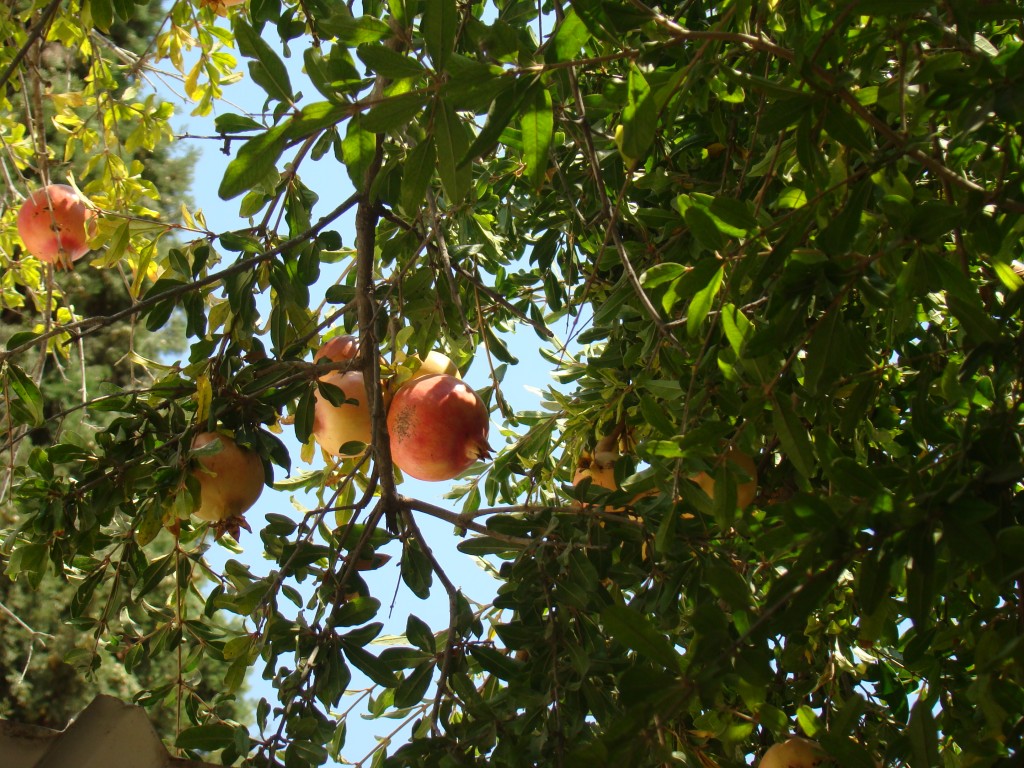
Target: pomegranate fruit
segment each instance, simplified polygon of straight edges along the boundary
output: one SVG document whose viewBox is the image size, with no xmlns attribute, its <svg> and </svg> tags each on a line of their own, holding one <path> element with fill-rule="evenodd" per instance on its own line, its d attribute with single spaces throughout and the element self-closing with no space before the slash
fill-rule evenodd
<svg viewBox="0 0 1024 768">
<path fill-rule="evenodd" d="M 434 374 L 446 374 L 462 379 L 458 368 L 449 357 L 440 352 L 430 351 L 422 361 L 417 355 L 403 360 L 402 364 L 412 369 L 412 374 L 408 381 Z"/>
<path fill-rule="evenodd" d="M 392 457 L 396 466 L 411 477 L 426 481 L 440 481 L 452 479 L 469 467 L 476 460 L 488 457 L 490 450 L 487 440 L 489 421 L 487 408 L 475 391 L 463 381 L 449 374 L 431 374 L 409 381 L 395 393 L 387 417 Z"/>
<path fill-rule="evenodd" d="M 395 375 L 388 381 L 383 393 L 386 408 L 390 407 L 390 403 L 396 391 L 406 384 L 416 379 L 435 374 L 446 374 L 461 379 L 460 373 L 456 365 L 442 352 L 430 351 L 424 359 L 414 356 L 409 357 L 399 351 L 396 355 L 397 366 Z"/>
<path fill-rule="evenodd" d="M 333 362 L 341 362 L 354 359 L 358 353 L 358 341 L 354 336 L 348 335 L 334 336 L 322 345 L 314 355 L 314 364 L 323 360 Z"/>
<path fill-rule="evenodd" d="M 370 443 L 372 434 L 369 401 L 362 371 L 334 371 L 320 377 L 320 381 L 336 386 L 343 391 L 347 400 L 354 400 L 335 406 L 318 391 L 315 395 L 313 430 L 314 438 L 324 451 L 334 456 L 346 456 L 354 454 L 341 454 L 341 447 L 350 442 Z"/>
<path fill-rule="evenodd" d="M 783 742 L 777 743 L 768 748 L 758 764 L 758 768 L 813 768 L 821 764 L 827 757 L 817 742 L 799 737 L 792 737 Z"/>
<path fill-rule="evenodd" d="M 609 490 L 617 490 L 618 486 L 615 480 L 614 461 L 607 463 L 601 461 L 594 455 L 589 452 L 583 452 L 579 458 L 573 479 L 574 487 L 578 486 L 589 477 L 592 484 Z"/>
<path fill-rule="evenodd" d="M 725 458 L 735 464 L 744 475 L 748 476 L 749 480 L 739 482 L 736 492 L 738 509 L 744 509 L 750 505 L 756 497 L 758 484 L 756 465 L 750 456 L 736 449 L 730 449 L 725 453 Z M 701 472 L 690 478 L 694 482 L 714 501 L 715 482 L 714 478 L 706 472 Z"/>
<path fill-rule="evenodd" d="M 202 7 L 210 7 L 218 16 L 226 16 L 228 13 L 228 8 L 243 4 L 246 0 L 201 0 Z"/>
<path fill-rule="evenodd" d="M 196 451 L 219 439 L 221 446 L 217 453 L 196 457 L 197 466 L 192 471 L 200 485 L 200 496 L 194 513 L 199 519 L 219 523 L 240 517 L 254 504 L 261 494 L 265 483 L 265 474 L 262 460 L 256 452 L 240 446 L 228 435 L 218 432 L 203 432 L 195 436 L 191 448 Z"/>
<path fill-rule="evenodd" d="M 20 208 L 17 220 L 18 232 L 28 252 L 43 262 L 69 268 L 89 251 L 88 240 L 95 227 L 94 213 L 74 188 L 63 184 L 52 184 L 33 192 Z"/>
</svg>

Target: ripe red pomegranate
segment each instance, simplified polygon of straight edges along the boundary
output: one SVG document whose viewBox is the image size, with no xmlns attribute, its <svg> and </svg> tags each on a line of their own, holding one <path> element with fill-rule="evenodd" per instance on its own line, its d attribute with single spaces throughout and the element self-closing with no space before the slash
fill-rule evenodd
<svg viewBox="0 0 1024 768">
<path fill-rule="evenodd" d="M 27 250 L 40 261 L 62 267 L 70 268 L 73 262 L 81 258 L 89 251 L 88 239 L 95 227 L 94 214 L 74 188 L 63 184 L 52 184 L 33 192 L 22 205 L 17 218 L 18 232 Z"/>
<path fill-rule="evenodd" d="M 357 403 L 347 403 L 335 406 L 317 391 L 315 395 L 313 435 L 317 443 L 328 453 L 335 456 L 349 455 L 340 453 L 341 446 L 349 442 L 370 443 L 372 434 L 369 400 L 362 371 L 334 371 L 320 377 L 320 381 L 337 386 L 344 392 L 347 400 L 355 400 Z"/>
<path fill-rule="evenodd" d="M 393 461 L 403 472 L 414 478 L 427 481 L 439 481 L 452 479 L 469 467 L 476 460 L 488 457 L 490 450 L 487 440 L 489 421 L 487 408 L 473 389 L 460 379 L 448 374 L 432 374 L 409 381 L 395 393 L 387 417 Z"/>
<path fill-rule="evenodd" d="M 254 504 L 261 494 L 265 483 L 265 475 L 262 461 L 257 453 L 249 449 L 238 446 L 232 438 L 225 434 L 217 432 L 201 432 L 193 439 L 192 450 L 203 448 L 219 438 L 221 449 L 216 453 L 199 457 L 195 460 L 200 465 L 191 471 L 200 484 L 200 499 L 194 513 L 199 519 L 219 523 L 240 517 Z"/>
<path fill-rule="evenodd" d="M 401 352 L 396 355 L 398 366 L 394 375 L 388 380 L 383 392 L 385 408 L 389 408 L 391 400 L 396 392 L 404 385 L 416 379 L 435 374 L 448 374 L 461 379 L 460 371 L 451 359 L 442 353 L 431 350 L 422 360 L 419 356 L 408 356 Z"/>
</svg>

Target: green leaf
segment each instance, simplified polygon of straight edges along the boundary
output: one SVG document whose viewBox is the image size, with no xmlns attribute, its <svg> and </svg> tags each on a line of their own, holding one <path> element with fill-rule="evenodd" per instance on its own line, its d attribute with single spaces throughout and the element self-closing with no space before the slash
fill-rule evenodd
<svg viewBox="0 0 1024 768">
<path fill-rule="evenodd" d="M 114 19 L 114 9 L 112 0 L 89 0 L 88 9 L 94 25 L 103 31 L 109 31 Z"/>
<path fill-rule="evenodd" d="M 442 187 L 450 205 L 457 205 L 467 196 L 472 180 L 472 166 L 468 164 L 459 166 L 459 161 L 465 156 L 469 143 L 464 127 L 456 112 L 444 102 L 439 100 L 435 104 L 433 124 L 437 151 L 438 171 Z"/>
<path fill-rule="evenodd" d="M 426 47 L 437 71 L 443 71 L 447 64 L 448 58 L 454 49 L 456 34 L 459 23 L 459 16 L 456 0 L 425 0 L 421 29 Z"/>
<path fill-rule="evenodd" d="M 569 7 L 548 43 L 545 58 L 548 63 L 570 61 L 575 58 L 591 39 L 591 35 L 586 25 L 573 9 Z"/>
<path fill-rule="evenodd" d="M 345 120 L 350 113 L 350 107 L 325 101 L 309 104 L 302 108 L 299 114 L 291 118 L 288 124 L 287 137 L 292 140 L 302 139 L 324 129 L 335 125 Z"/>
<path fill-rule="evenodd" d="M 926 768 L 940 764 L 936 724 L 930 709 L 931 705 L 927 700 L 918 699 L 913 705 L 907 731 L 911 745 L 912 757 L 910 764 L 913 768 Z"/>
<path fill-rule="evenodd" d="M 687 270 L 682 264 L 671 262 L 667 262 L 654 265 L 645 271 L 640 277 L 640 283 L 646 289 L 652 289 L 661 285 L 672 282 L 683 276 Z"/>
<path fill-rule="evenodd" d="M 857 118 L 845 111 L 837 105 L 832 105 L 824 111 L 824 126 L 826 131 L 835 139 L 845 146 L 866 154 L 872 151 L 872 144 L 867 134 L 861 126 Z"/>
<path fill-rule="evenodd" d="M 342 148 L 345 165 L 353 185 L 358 190 L 362 190 L 366 182 L 365 176 L 376 152 L 377 140 L 376 135 L 363 127 L 361 117 L 357 116 L 350 120 L 345 136 L 342 142 Z"/>
<path fill-rule="evenodd" d="M 225 723 L 214 723 L 186 728 L 179 733 L 175 742 L 175 746 L 182 749 L 211 752 L 223 749 L 233 744 L 234 736 L 234 727 Z"/>
<path fill-rule="evenodd" d="M 491 152 L 497 144 L 504 130 L 518 113 L 525 102 L 534 99 L 534 91 L 543 87 L 539 82 L 532 82 L 524 78 L 517 78 L 512 86 L 500 89 L 488 111 L 486 121 L 467 151 L 466 156 L 461 159 L 460 164 L 468 162 Z"/>
<path fill-rule="evenodd" d="M 657 108 L 649 84 L 636 63 L 631 63 L 627 83 L 627 104 L 623 111 L 621 120 L 622 130 L 621 142 L 619 148 L 624 157 L 633 160 L 641 160 L 646 156 L 653 140 L 658 119 Z"/>
<path fill-rule="evenodd" d="M 373 133 L 383 133 L 394 130 L 409 123 L 424 108 L 424 97 L 417 93 L 407 93 L 385 99 L 376 104 L 363 118 L 362 127 Z"/>
<path fill-rule="evenodd" d="M 722 327 L 731 348 L 737 357 L 741 357 L 746 340 L 750 338 L 753 332 L 753 326 L 740 309 L 731 303 L 723 306 L 721 314 Z"/>
<path fill-rule="evenodd" d="M 248 23 L 243 15 L 237 14 L 233 18 L 233 26 L 239 51 L 245 56 L 256 60 L 249 63 L 249 69 L 253 79 L 271 97 L 290 105 L 295 100 L 287 69 L 284 63 L 274 50 Z"/>
<path fill-rule="evenodd" d="M 975 295 L 967 299 L 949 293 L 946 298 L 947 306 L 974 343 L 981 343 L 985 342 L 994 343 L 999 341 L 1001 335 L 999 326 L 984 308 L 979 297 Z"/>
<path fill-rule="evenodd" d="M 683 213 L 684 220 L 698 243 L 705 249 L 716 253 L 722 251 L 726 247 L 727 241 L 711 216 L 705 209 L 697 205 L 690 205 Z"/>
<path fill-rule="evenodd" d="M 417 61 L 396 51 L 385 45 L 373 43 L 360 45 L 356 52 L 358 57 L 372 71 L 382 77 L 390 79 L 401 79 L 422 76 L 426 71 L 423 66 Z"/>
<path fill-rule="evenodd" d="M 146 568 L 133 591 L 133 599 L 137 601 L 150 592 L 154 590 L 169 573 L 175 565 L 175 553 L 172 552 L 150 563 Z M 159 511 L 160 506 L 154 505 Z"/>
<path fill-rule="evenodd" d="M 821 320 L 815 328 L 808 344 L 804 364 L 804 384 L 811 393 L 816 394 L 826 390 L 840 372 L 842 359 L 849 351 L 836 341 L 841 337 L 843 327 L 840 322 L 839 311 L 833 307 Z"/>
<path fill-rule="evenodd" d="M 43 424 L 45 416 L 42 393 L 31 378 L 18 366 L 11 362 L 4 363 L 4 369 L 11 389 L 18 399 L 29 419 L 30 426 L 39 426 Z"/>
<path fill-rule="evenodd" d="M 433 136 L 428 136 L 410 150 L 404 163 L 401 187 L 401 203 L 403 208 L 408 215 L 415 215 L 424 202 L 425 194 L 435 169 L 437 161 L 436 145 Z"/>
<path fill-rule="evenodd" d="M 425 599 L 429 596 L 433 573 L 431 561 L 416 543 L 408 542 L 403 549 L 401 561 L 401 575 L 404 582 L 416 596 Z"/>
<path fill-rule="evenodd" d="M 436 665 L 434 661 L 430 660 L 419 664 L 397 687 L 394 698 L 395 706 L 400 709 L 412 706 L 419 703 L 424 697 L 431 684 Z"/>
<path fill-rule="evenodd" d="M 773 424 L 778 435 L 782 448 L 799 473 L 806 478 L 812 477 L 814 473 L 814 462 L 813 451 L 807 431 L 790 404 L 783 398 L 775 398 L 774 405 Z"/>
<path fill-rule="evenodd" d="M 484 671 L 506 681 L 517 680 L 524 674 L 525 668 L 523 664 L 517 661 L 508 654 L 488 646 L 475 645 L 470 648 L 470 655 L 481 667 Z"/>
<path fill-rule="evenodd" d="M 407 618 L 406 631 L 406 636 L 408 641 L 421 650 L 430 653 L 436 653 L 436 641 L 433 633 L 428 624 L 421 619 L 411 613 Z"/>
<path fill-rule="evenodd" d="M 239 150 L 237 155 L 227 166 L 218 191 L 219 196 L 226 201 L 253 188 L 275 170 L 276 164 L 284 150 L 285 144 L 285 135 L 288 129 L 288 123 L 284 123 L 246 141 Z"/>
<path fill-rule="evenodd" d="M 752 606 L 752 601 L 750 587 L 745 579 L 734 569 L 719 561 L 712 561 L 705 568 L 704 577 L 707 584 L 716 595 L 727 603 L 734 610 L 746 610 Z"/>
<path fill-rule="evenodd" d="M 611 604 L 601 611 L 601 621 L 608 633 L 616 640 L 642 656 L 673 670 L 678 669 L 680 659 L 670 641 L 651 624 L 647 617 L 631 607 L 621 604 Z"/>
<path fill-rule="evenodd" d="M 849 252 L 860 227 L 862 214 L 873 187 L 871 179 L 863 179 L 851 190 L 845 203 L 842 208 L 832 219 L 825 229 L 820 232 L 817 238 L 818 245 L 825 253 L 831 256 L 841 255 Z"/>
<path fill-rule="evenodd" d="M 22 544 L 14 550 L 9 558 L 5 572 L 7 576 L 13 580 L 23 573 L 41 575 L 46 567 L 48 549 L 44 544 L 38 543 Z"/>
<path fill-rule="evenodd" d="M 295 425 L 296 439 L 303 444 L 307 442 L 312 434 L 315 414 L 315 387 L 307 387 L 299 398 L 296 406 Z"/>
<path fill-rule="evenodd" d="M 701 333 L 703 323 L 709 313 L 720 288 L 724 277 L 724 264 L 714 274 L 709 282 L 693 296 L 687 311 L 687 334 L 689 338 L 694 338 Z"/>
<path fill-rule="evenodd" d="M 400 683 L 388 667 L 377 658 L 363 648 L 346 642 L 343 646 L 345 655 L 353 666 L 365 674 L 375 683 L 387 687 L 394 688 Z"/>
<path fill-rule="evenodd" d="M 320 20 L 321 29 L 325 32 L 338 38 L 338 41 L 348 46 L 353 47 L 368 43 L 376 43 L 388 36 L 392 32 L 387 24 L 374 16 L 353 17 L 346 7 L 342 6 L 340 10 L 335 11 L 329 18 Z"/>
<path fill-rule="evenodd" d="M 544 183 L 549 163 L 549 154 L 553 135 L 554 121 L 551 93 L 546 88 L 533 91 L 532 99 L 526 106 L 520 120 L 523 136 L 524 158 L 528 177 L 536 190 Z"/>
</svg>

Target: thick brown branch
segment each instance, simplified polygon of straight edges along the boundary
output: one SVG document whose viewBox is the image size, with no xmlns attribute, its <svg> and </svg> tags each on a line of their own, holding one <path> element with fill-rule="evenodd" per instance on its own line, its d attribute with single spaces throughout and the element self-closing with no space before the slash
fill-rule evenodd
<svg viewBox="0 0 1024 768">
<path fill-rule="evenodd" d="M 378 307 L 375 296 L 375 267 L 376 229 L 380 216 L 378 203 L 373 196 L 374 182 L 380 170 L 383 156 L 383 136 L 378 134 L 374 156 L 365 174 L 362 188 L 359 193 L 355 219 L 357 309 L 360 332 L 360 363 L 370 407 L 372 452 L 379 477 L 382 496 L 381 504 L 387 526 L 390 531 L 397 531 L 397 495 L 381 381 L 379 346 L 376 330 Z"/>
</svg>

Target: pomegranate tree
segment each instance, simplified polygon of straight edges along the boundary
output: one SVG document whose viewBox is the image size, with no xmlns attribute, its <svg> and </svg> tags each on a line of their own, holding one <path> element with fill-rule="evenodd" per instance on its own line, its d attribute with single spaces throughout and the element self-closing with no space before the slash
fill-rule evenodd
<svg viewBox="0 0 1024 768">
<path fill-rule="evenodd" d="M 440 481 L 452 479 L 469 467 L 476 460 L 488 457 L 490 450 L 487 440 L 489 426 L 488 411 L 482 400 L 470 386 L 456 377 L 446 374 L 432 374 L 409 381 L 395 393 L 387 417 L 392 457 L 396 466 L 411 477 L 427 481 Z"/>
<path fill-rule="evenodd" d="M 73 262 L 81 258 L 89 251 L 88 240 L 94 228 L 93 212 L 74 188 L 63 184 L 52 184 L 33 192 L 20 208 L 17 220 L 18 232 L 28 252 L 43 262 L 69 268 Z"/>
<path fill-rule="evenodd" d="M 200 496 L 194 515 L 200 519 L 217 523 L 223 523 L 242 516 L 254 504 L 261 494 L 265 483 L 265 474 L 262 460 L 256 452 L 240 446 L 227 434 L 209 431 L 200 433 L 193 439 L 192 450 L 196 451 L 209 445 L 216 440 L 220 440 L 220 449 L 215 453 L 196 457 L 196 466 L 192 471 L 200 485 Z"/>
</svg>

